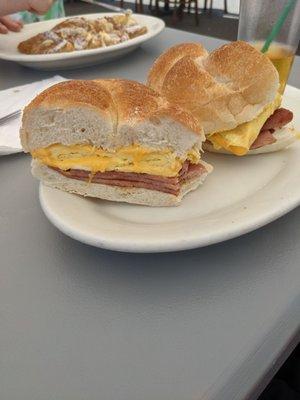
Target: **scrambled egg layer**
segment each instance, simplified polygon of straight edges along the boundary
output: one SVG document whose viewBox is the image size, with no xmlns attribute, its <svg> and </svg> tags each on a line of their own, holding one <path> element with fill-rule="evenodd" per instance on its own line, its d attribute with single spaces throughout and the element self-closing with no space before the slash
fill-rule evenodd
<svg viewBox="0 0 300 400">
<path fill-rule="evenodd" d="M 93 173 L 109 171 L 116 171 L 140 173 L 144 173 L 168 177 L 173 177 L 177 175 L 186 159 L 195 164 L 199 163 L 200 159 L 200 151 L 194 148 L 189 151 L 184 159 L 178 158 L 174 152 L 169 149 L 161 150 L 150 148 L 144 148 L 137 145 L 122 147 L 114 151 L 109 151 L 94 147 L 90 145 L 80 144 L 69 146 L 58 144 L 54 144 L 44 148 L 42 148 L 32 151 L 32 156 L 48 166 L 58 168 L 62 170 L 75 169 L 82 169 L 87 170 Z"/>
<path fill-rule="evenodd" d="M 274 112 L 280 106 L 281 102 L 281 96 L 278 94 L 273 102 L 267 105 L 262 112 L 256 118 L 251 121 L 242 124 L 233 129 L 222 132 L 215 133 L 209 136 L 209 140 L 213 143 L 215 149 L 223 148 L 231 152 L 236 155 L 241 156 L 246 154 L 249 150 L 251 146 L 256 139 L 262 127 L 266 121 Z"/>
</svg>

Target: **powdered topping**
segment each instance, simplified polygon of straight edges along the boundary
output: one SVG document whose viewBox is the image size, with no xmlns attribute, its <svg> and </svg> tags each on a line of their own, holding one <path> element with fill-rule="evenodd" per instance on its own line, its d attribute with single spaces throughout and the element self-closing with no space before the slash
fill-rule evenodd
<svg viewBox="0 0 300 400">
<path fill-rule="evenodd" d="M 131 13 L 125 13 L 120 15 L 116 15 L 109 17 L 98 18 L 94 20 L 89 20 L 83 17 L 69 18 L 57 25 L 49 31 L 39 34 L 19 44 L 18 49 L 21 53 L 30 54 L 49 54 L 76 51 L 104 47 L 120 43 L 141 35 L 147 33 L 147 28 L 139 24 L 131 15 Z"/>
</svg>

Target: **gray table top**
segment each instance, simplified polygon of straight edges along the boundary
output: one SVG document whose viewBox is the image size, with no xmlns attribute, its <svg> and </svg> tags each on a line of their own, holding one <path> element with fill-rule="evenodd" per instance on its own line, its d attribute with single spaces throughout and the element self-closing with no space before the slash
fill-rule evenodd
<svg viewBox="0 0 300 400">
<path fill-rule="evenodd" d="M 0 208 L 0 273 L 0 398 L 7 400 L 100 400 L 190 400 L 201 399 L 226 400 L 255 398 L 295 345 L 299 338 L 300 304 L 300 251 L 299 240 L 300 208 L 265 227 L 242 237 L 220 244 L 187 252 L 148 255 L 115 253 L 90 247 L 66 237 L 51 225 L 41 211 L 38 199 L 38 183 L 30 175 L 30 157 L 20 154 L 0 158 L 0 179 L 1 185 Z M 201 41 L 210 49 L 218 46 L 222 41 L 166 28 L 164 33 L 127 57 L 114 63 L 60 73 L 69 78 L 88 78 L 113 76 L 144 80 L 146 72 L 154 58 L 163 50 L 176 42 Z M 49 73 L 38 72 L 7 62 L 0 62 L 0 87 L 5 88 L 47 77 Z M 295 63 L 290 82 L 299 87 L 299 58 Z"/>
</svg>

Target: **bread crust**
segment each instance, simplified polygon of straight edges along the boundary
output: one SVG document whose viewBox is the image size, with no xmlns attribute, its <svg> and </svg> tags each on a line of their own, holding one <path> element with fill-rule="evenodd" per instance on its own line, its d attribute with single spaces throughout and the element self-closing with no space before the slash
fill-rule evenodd
<svg viewBox="0 0 300 400">
<path fill-rule="evenodd" d="M 170 147 L 181 156 L 194 145 L 201 147 L 201 142 L 205 139 L 203 130 L 197 119 L 188 112 L 169 102 L 150 88 L 137 82 L 120 79 L 103 79 L 90 81 L 79 80 L 59 83 L 46 90 L 36 97 L 24 110 L 20 135 L 22 144 L 25 151 L 30 151 L 56 143 L 67 145 L 82 143 L 86 143 L 107 149 L 113 149 L 134 144 L 138 144 L 160 148 Z"/>
<path fill-rule="evenodd" d="M 201 57 L 206 57 L 208 54 L 207 50 L 200 44 L 194 43 L 183 43 L 178 45 L 177 45 L 170 48 L 165 52 L 154 62 L 153 66 L 149 72 L 148 80 L 155 89 L 156 91 L 160 92 L 164 83 L 165 77 L 168 72 L 182 57 L 189 56 L 193 59 Z M 159 71 L 159 73 L 156 72 Z"/>
<path fill-rule="evenodd" d="M 29 105 L 24 110 L 24 116 L 32 110 L 38 107 L 59 107 L 63 108 L 78 104 L 82 105 L 83 104 L 94 108 L 102 113 L 112 109 L 114 106 L 113 100 L 111 95 L 104 85 L 101 85 L 101 81 L 83 80 L 70 80 L 58 83 L 45 90 L 33 99 Z"/>
<path fill-rule="evenodd" d="M 110 93 L 115 104 L 118 114 L 118 123 L 129 122 L 133 123 L 145 120 L 148 118 L 158 122 L 160 117 L 166 116 L 170 117 L 179 123 L 187 127 L 192 131 L 200 135 L 201 133 L 201 126 L 197 120 L 189 113 L 174 105 L 169 103 L 166 99 L 162 97 L 156 92 L 150 88 L 135 81 L 130 80 L 112 79 L 108 79 L 104 80 L 95 80 Z"/>
<path fill-rule="evenodd" d="M 156 60 L 149 73 L 147 82 L 150 87 L 157 91 L 169 101 L 192 113 L 203 127 L 206 135 L 235 128 L 242 123 L 250 121 L 260 114 L 265 106 L 274 100 L 279 86 L 279 77 L 276 69 L 267 57 L 245 42 L 237 41 L 223 46 L 209 54 L 203 50 L 203 46 L 194 43 L 193 52 L 190 45 L 184 44 L 169 49 Z M 194 46 L 198 47 L 198 56 Z"/>
</svg>

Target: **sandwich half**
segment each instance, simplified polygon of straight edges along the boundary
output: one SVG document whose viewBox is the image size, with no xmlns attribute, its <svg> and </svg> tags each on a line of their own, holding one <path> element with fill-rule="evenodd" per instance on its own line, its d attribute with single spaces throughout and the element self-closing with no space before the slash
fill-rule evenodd
<svg viewBox="0 0 300 400">
<path fill-rule="evenodd" d="M 205 139 L 202 128 L 193 116 L 168 102 L 148 87 L 133 81 L 113 79 L 111 80 L 79 81 L 69 81 L 56 84 L 39 95 L 24 109 L 21 133 L 21 140 L 24 150 L 32 154 L 32 173 L 46 185 L 69 192 L 109 200 L 153 206 L 170 206 L 179 204 L 185 194 L 199 186 L 213 168 L 201 159 L 202 143 Z"/>
<path fill-rule="evenodd" d="M 184 43 L 171 48 L 164 53 L 156 60 L 149 73 L 148 80 L 148 86 L 157 91 L 170 102 L 178 105 L 192 114 L 203 127 L 207 139 L 203 147 L 214 152 L 230 153 L 240 156 L 275 151 L 285 148 L 296 140 L 294 129 L 286 126 L 293 118 L 293 113 L 281 107 L 281 96 L 278 91 L 279 87 L 279 78 L 277 70 L 266 56 L 245 42 L 237 41 L 221 47 L 210 53 L 200 44 L 192 43 Z"/>
</svg>

